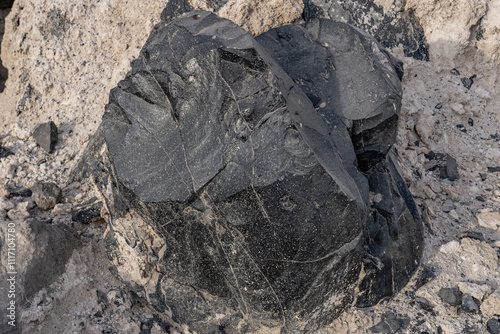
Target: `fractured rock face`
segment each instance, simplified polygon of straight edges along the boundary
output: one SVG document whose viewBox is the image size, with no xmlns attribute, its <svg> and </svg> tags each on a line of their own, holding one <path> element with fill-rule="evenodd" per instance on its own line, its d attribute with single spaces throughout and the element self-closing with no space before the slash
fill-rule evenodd
<svg viewBox="0 0 500 334">
<path fill-rule="evenodd" d="M 171 315 L 175 322 L 188 324 L 193 330 L 209 333 L 240 331 L 249 332 L 268 327 L 282 327 L 284 331 L 315 329 L 327 324 L 353 303 L 363 306 L 373 304 L 403 287 L 417 266 L 422 252 L 422 230 L 416 207 L 389 153 L 394 138 L 401 97 L 401 88 L 395 61 L 371 38 L 350 26 L 326 20 L 314 21 L 305 26 L 285 26 L 261 35 L 256 39 L 232 22 L 203 11 L 195 11 L 169 22 L 163 21 L 156 26 L 125 79 L 112 90 L 102 123 L 84 159 L 104 197 L 110 216 L 109 251 L 115 265 L 115 275 L 158 310 Z M 350 81 L 348 77 L 350 67 L 359 76 Z"/>
</svg>

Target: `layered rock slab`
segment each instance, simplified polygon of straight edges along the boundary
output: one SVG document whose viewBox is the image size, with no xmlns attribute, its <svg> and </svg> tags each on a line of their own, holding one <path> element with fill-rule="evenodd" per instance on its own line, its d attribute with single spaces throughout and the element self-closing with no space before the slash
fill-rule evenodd
<svg viewBox="0 0 500 334">
<path fill-rule="evenodd" d="M 319 112 L 305 85 L 296 84 L 271 48 L 263 46 L 237 25 L 207 12 L 194 11 L 171 22 L 161 22 L 156 26 L 127 76 L 111 93 L 102 124 L 87 154 L 94 178 L 104 197 L 110 216 L 109 248 L 116 276 L 158 310 L 171 315 L 175 322 L 183 323 L 200 332 L 258 331 L 265 327 L 280 327 L 286 332 L 312 330 L 325 325 L 352 304 L 369 305 L 392 293 L 405 284 L 420 258 L 421 231 L 419 218 L 410 195 L 388 153 L 390 142 L 377 154 L 377 160 L 361 172 L 357 160 L 361 149 L 353 144 L 354 121 L 350 112 L 331 107 Z M 378 119 L 358 133 L 371 130 L 399 112 L 396 107 L 387 116 L 381 108 L 355 120 Z M 372 62 L 393 80 L 398 77 L 387 54 L 379 52 Z M 401 93 L 397 81 L 387 94 L 399 105 Z M 381 136 L 371 136 L 376 143 L 386 130 L 380 129 Z M 381 189 L 374 200 L 369 193 Z"/>
</svg>

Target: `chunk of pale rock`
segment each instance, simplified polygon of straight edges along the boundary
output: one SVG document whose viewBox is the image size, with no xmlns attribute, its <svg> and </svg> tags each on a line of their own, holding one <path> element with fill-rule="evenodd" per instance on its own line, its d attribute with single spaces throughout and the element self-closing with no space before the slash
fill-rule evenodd
<svg viewBox="0 0 500 334">
<path fill-rule="evenodd" d="M 52 210 L 52 213 L 55 215 L 65 215 L 71 213 L 72 208 L 72 204 L 70 203 L 58 203 L 60 204 L 56 204 Z"/>
<path fill-rule="evenodd" d="M 455 240 L 454 241 L 448 242 L 448 243 L 441 246 L 440 249 L 441 252 L 447 254 L 451 254 L 460 252 L 462 249 L 462 248 L 459 242 Z"/>
<path fill-rule="evenodd" d="M 56 204 L 62 199 L 62 192 L 60 188 L 54 183 L 48 182 L 50 183 L 41 182 L 37 182 L 32 189 L 32 198 L 38 207 L 43 210 L 49 210 L 53 209 Z"/>
<path fill-rule="evenodd" d="M 485 284 L 480 285 L 480 284 L 471 283 L 467 282 L 459 282 L 458 285 L 459 288 L 462 293 L 470 295 L 475 298 L 481 301 L 483 300 L 484 296 L 490 294 L 492 290 L 491 291 L 491 287 Z"/>
<path fill-rule="evenodd" d="M 206 12 L 195 11 L 170 22 L 161 22 L 155 28 L 125 79 L 112 90 L 100 129 L 88 145 L 90 158 L 84 161 L 101 166 L 91 172 L 111 216 L 109 239 L 110 253 L 117 275 L 137 293 L 147 295 L 152 306 L 162 312 L 170 307 L 174 321 L 187 324 L 199 333 L 218 332 L 222 326 L 229 332 L 238 328 L 257 329 L 262 323 L 273 327 L 282 326 L 282 332 L 315 331 L 352 305 L 371 305 L 401 289 L 418 266 L 423 250 L 421 221 L 414 201 L 397 169 L 396 160 L 390 150 L 395 141 L 402 90 L 394 59 L 369 36 L 348 25 L 328 20 L 311 21 L 305 26 L 285 26 L 260 36 L 259 41 L 233 23 Z M 369 191 L 384 195 L 377 203 L 369 203 Z"/>
<path fill-rule="evenodd" d="M 484 300 L 480 307 L 480 309 L 482 313 L 485 317 L 491 317 L 496 315 L 496 316 L 500 315 L 500 293 L 498 290 L 486 298 Z"/>
<path fill-rule="evenodd" d="M 476 216 L 479 225 L 482 227 L 495 230 L 499 227 L 500 227 L 500 213 L 496 211 L 484 211 L 480 213 Z"/>
<path fill-rule="evenodd" d="M 7 216 L 12 220 L 22 220 L 26 219 L 30 217 L 29 209 L 32 207 L 32 203 L 28 202 L 21 202 L 16 205 L 15 209 L 10 210 L 7 212 Z"/>
</svg>

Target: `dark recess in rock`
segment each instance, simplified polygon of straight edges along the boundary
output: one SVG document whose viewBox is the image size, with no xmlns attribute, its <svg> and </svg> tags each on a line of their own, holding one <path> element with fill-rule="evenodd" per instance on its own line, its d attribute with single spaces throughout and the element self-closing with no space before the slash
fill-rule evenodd
<svg viewBox="0 0 500 334">
<path fill-rule="evenodd" d="M 49 153 L 51 153 L 57 143 L 58 137 L 58 133 L 57 126 L 52 121 L 48 121 L 50 122 L 40 124 L 34 129 L 33 133 L 33 137 L 38 145 L 42 148 Z"/>
<path fill-rule="evenodd" d="M 54 183 L 50 182 L 37 182 L 32 188 L 32 199 L 41 210 L 51 210 L 62 198 L 62 192 L 60 188 Z"/>
<path fill-rule="evenodd" d="M 455 306 L 461 305 L 462 301 L 462 292 L 456 287 L 452 288 L 441 288 L 439 291 L 439 295 L 442 300 L 450 305 Z"/>
<path fill-rule="evenodd" d="M 1 146 L 0 147 L 0 159 L 3 158 L 4 158 L 10 155 L 14 155 L 15 154 L 11 151 Z"/>
<path fill-rule="evenodd" d="M 14 0 L 0 0 L 0 9 L 4 9 L 11 8 L 14 2 Z"/>
<path fill-rule="evenodd" d="M 185 323 L 198 332 L 213 333 L 254 330 L 263 324 L 282 327 L 283 333 L 317 329 L 329 323 L 351 305 L 370 306 L 402 289 L 418 266 L 423 250 L 423 229 L 417 209 L 390 150 L 395 140 L 401 97 L 399 62 L 393 58 L 370 37 L 346 24 L 325 20 L 312 20 L 304 26 L 292 25 L 271 30 L 256 39 L 231 22 L 204 11 L 194 11 L 172 21 L 175 16 L 190 8 L 175 0 L 168 5 L 126 77 L 111 92 L 102 123 L 72 175 L 75 180 L 90 175 L 100 189 L 110 216 L 110 232 L 107 237 L 109 254 L 116 267 L 110 269 L 137 295 L 147 295 L 148 302 L 159 311 L 171 310 L 175 322 Z M 166 245 L 155 266 L 161 278 L 152 286 L 139 286 L 119 275 L 119 236 L 138 252 L 158 254 L 154 248 L 146 249 L 138 236 L 148 234 L 152 229 Z M 356 91 L 348 92 L 339 87 L 355 70 Z M 365 95 L 378 91 L 381 100 L 370 104 Z M 376 71 L 362 71 L 368 62 Z M 214 313 L 224 314 L 223 319 L 213 320 Z M 376 200 L 369 197 L 370 192 L 378 194 Z M 349 49 L 349 57 L 342 56 Z"/>
<path fill-rule="evenodd" d="M 496 318 L 491 318 L 491 319 L 487 321 L 487 329 L 489 333 L 494 334 L 500 334 L 500 320 Z"/>
<path fill-rule="evenodd" d="M 72 220 L 76 222 L 87 224 L 100 219 L 100 214 L 103 203 L 94 197 L 79 205 L 75 206 L 72 211 Z"/>
<path fill-rule="evenodd" d="M 389 11 L 384 14 L 384 9 L 372 0 L 340 0 L 336 1 L 322 0 L 303 0 L 304 4 L 304 9 L 303 18 L 307 21 L 319 18 L 326 18 L 346 22 L 364 30 L 377 39 L 384 47 L 391 48 L 401 44 L 403 45 L 405 55 L 420 60 L 429 60 L 429 55 L 428 48 L 423 29 L 420 23 L 412 11 L 404 11 L 404 2 L 398 3 Z"/>
<path fill-rule="evenodd" d="M 7 189 L 9 198 L 10 197 L 28 197 L 32 196 L 32 190 L 28 188 L 24 187 L 13 187 Z"/>
</svg>

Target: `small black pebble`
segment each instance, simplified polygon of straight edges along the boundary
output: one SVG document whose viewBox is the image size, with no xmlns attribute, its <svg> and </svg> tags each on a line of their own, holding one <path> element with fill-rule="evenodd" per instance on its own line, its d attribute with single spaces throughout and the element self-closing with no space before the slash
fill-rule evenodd
<svg viewBox="0 0 500 334">
<path fill-rule="evenodd" d="M 491 172 L 500 172 L 500 166 L 497 166 L 493 167 L 488 167 L 488 171 Z"/>
<path fill-rule="evenodd" d="M 469 126 L 474 126 L 474 120 L 471 118 L 469 118 L 468 121 Z"/>
<path fill-rule="evenodd" d="M 469 89 L 473 86 L 472 85 L 474 82 L 472 78 L 473 77 L 467 78 L 463 77 L 465 78 L 461 78 L 461 81 L 465 88 Z"/>
<path fill-rule="evenodd" d="M 479 307 L 478 306 L 470 295 L 465 295 L 462 302 L 462 310 L 469 313 L 475 313 L 479 311 Z"/>
<path fill-rule="evenodd" d="M 461 132 L 466 133 L 467 133 L 467 130 L 463 124 L 457 124 L 456 126 Z"/>
<path fill-rule="evenodd" d="M 450 73 L 454 75 L 460 75 L 460 73 L 458 69 L 454 68 L 450 70 Z"/>
<path fill-rule="evenodd" d="M 418 140 L 414 142 L 414 145 L 418 147 L 420 146 L 420 140 Z"/>
<path fill-rule="evenodd" d="M 438 103 L 435 107 L 435 109 L 439 109 L 438 110 L 442 108 L 442 104 L 440 103 Z"/>
<path fill-rule="evenodd" d="M 487 174 L 485 173 L 479 173 L 480 176 L 482 181 L 485 181 L 487 178 Z"/>
<path fill-rule="evenodd" d="M 487 200 L 482 196 L 477 196 L 476 199 L 477 200 L 481 202 L 485 202 Z"/>
</svg>

